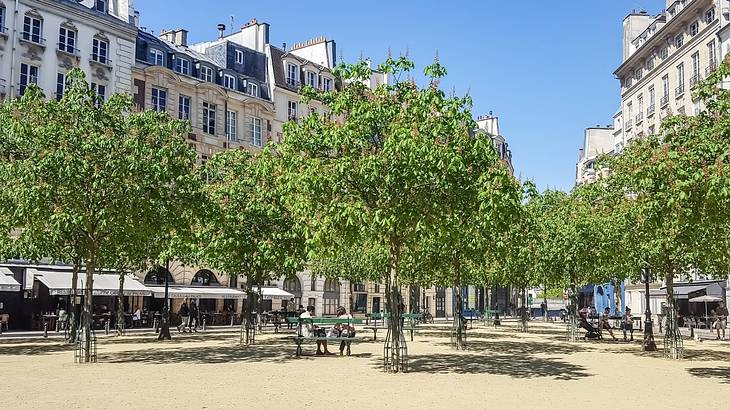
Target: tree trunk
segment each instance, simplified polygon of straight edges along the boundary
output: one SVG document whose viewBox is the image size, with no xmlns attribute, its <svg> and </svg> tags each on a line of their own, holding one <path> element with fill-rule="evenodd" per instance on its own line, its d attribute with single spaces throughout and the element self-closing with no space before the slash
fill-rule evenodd
<svg viewBox="0 0 730 410">
<path fill-rule="evenodd" d="M 124 310 L 124 296 L 123 291 L 124 287 L 125 275 L 124 271 L 119 272 L 119 283 L 118 296 L 116 322 L 117 335 L 122 336 L 124 332 L 125 325 Z"/>
<path fill-rule="evenodd" d="M 466 331 L 465 322 L 463 314 L 463 304 L 462 295 L 463 293 L 461 284 L 460 267 L 458 260 L 454 260 L 453 265 L 455 277 L 454 290 L 454 305 L 455 309 L 454 313 L 452 329 L 452 345 L 455 349 L 460 350 L 466 349 Z"/>
<path fill-rule="evenodd" d="M 407 349 L 405 339 L 402 333 L 402 297 L 400 293 L 400 287 L 398 279 L 398 274 L 400 254 L 400 245 L 397 238 L 391 237 L 391 262 L 390 271 L 387 279 L 386 288 L 388 309 L 390 316 L 388 324 L 388 331 L 385 342 L 384 353 L 384 360 L 385 370 L 389 372 L 406 372 L 407 354 Z"/>
<path fill-rule="evenodd" d="M 84 340 L 84 362 L 87 363 L 91 362 L 92 358 L 92 346 L 93 306 L 93 277 L 96 267 L 96 251 L 93 243 L 89 248 L 89 255 L 86 264 L 86 273 L 85 294 L 83 318 L 83 324 L 82 328 Z"/>
<path fill-rule="evenodd" d="M 520 329 L 521 332 L 528 332 L 528 317 L 527 294 L 526 287 L 522 287 L 520 291 L 521 292 L 520 301 L 521 306 L 520 319 L 521 324 Z"/>
<path fill-rule="evenodd" d="M 243 328 L 241 333 L 242 337 L 240 342 L 243 344 L 248 345 L 252 344 L 253 338 L 251 333 L 252 327 L 251 318 L 253 311 L 253 306 L 255 297 L 256 297 L 251 284 L 251 280 L 247 279 L 246 288 L 247 297 L 245 305 L 244 314 L 243 318 L 242 323 Z"/>
<path fill-rule="evenodd" d="M 166 262 L 165 282 L 165 286 L 164 303 L 163 312 L 161 318 L 161 323 L 158 336 L 158 340 L 171 340 L 170 325 L 170 313 L 169 290 L 169 278 L 170 274 L 169 267 L 169 258 Z"/>
<path fill-rule="evenodd" d="M 543 301 L 545 308 L 543 314 L 545 323 L 549 321 L 548 305 L 547 298 L 547 292 L 548 290 L 547 285 L 544 285 Z"/>
<path fill-rule="evenodd" d="M 677 314 L 675 305 L 673 284 L 675 271 L 671 262 L 665 276 L 665 281 L 667 296 L 667 308 L 664 312 L 665 316 L 664 353 L 665 357 L 672 359 L 681 359 L 683 356 L 683 345 L 682 336 L 679 330 L 677 320 Z"/>
<path fill-rule="evenodd" d="M 256 305 L 257 319 L 258 331 L 261 335 L 263 331 L 263 322 L 262 318 L 263 308 L 263 296 L 262 285 L 260 284 L 258 288 L 258 294 L 256 300 Z M 259 283 L 263 282 L 262 279 Z"/>
<path fill-rule="evenodd" d="M 571 290 L 569 298 L 568 311 L 568 340 L 571 342 L 575 342 L 577 339 L 578 312 L 577 289 L 577 285 L 572 285 L 570 290 Z"/>
<path fill-rule="evenodd" d="M 77 284 L 78 278 L 78 273 L 80 269 L 80 263 L 77 258 L 73 263 L 72 273 L 71 294 L 68 312 L 68 320 L 67 324 L 68 330 L 68 339 L 69 343 L 76 343 L 78 326 L 77 303 L 78 288 Z"/>
</svg>

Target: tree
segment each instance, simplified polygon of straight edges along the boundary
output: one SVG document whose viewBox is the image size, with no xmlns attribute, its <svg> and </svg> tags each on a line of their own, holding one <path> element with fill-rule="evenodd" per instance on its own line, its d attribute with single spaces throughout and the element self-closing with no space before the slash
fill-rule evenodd
<svg viewBox="0 0 730 410">
<path fill-rule="evenodd" d="M 294 193 L 289 196 L 298 215 L 309 220 L 310 247 L 331 246 L 325 240 L 333 230 L 345 246 L 374 242 L 387 251 L 386 299 L 390 318 L 385 350 L 385 366 L 388 371 L 406 371 L 405 340 L 402 334 L 401 321 L 403 304 L 401 293 L 404 252 L 412 248 L 427 229 L 437 225 L 446 205 L 438 201 L 448 196 L 449 173 L 459 169 L 450 142 L 467 139 L 473 125 L 469 98 L 448 97 L 437 87 L 446 70 L 437 62 L 423 70 L 430 81 L 426 87 L 420 89 L 415 82 L 402 79 L 414 68 L 414 64 L 405 58 L 389 59 L 378 68 L 394 79 L 393 84 L 382 84 L 372 91 L 364 84 L 372 75 L 367 63 L 345 64 L 334 70 L 343 89 L 324 93 L 305 87 L 303 100 L 318 99 L 332 110 L 328 113 L 313 113 L 301 121 L 286 123 L 284 140 L 279 149 L 287 165 L 288 185 Z M 324 238 L 318 232 L 328 232 Z"/>
<path fill-rule="evenodd" d="M 5 166 L 0 176 L 10 192 L 7 211 L 13 215 L 13 225 L 21 230 L 18 241 L 31 254 L 38 250 L 56 260 L 71 260 L 86 270 L 82 324 L 86 362 L 91 360 L 93 300 L 93 276 L 102 266 L 113 266 L 117 261 L 115 253 L 137 238 L 140 229 L 155 218 L 155 211 L 163 215 L 168 204 L 164 201 L 193 167 L 195 155 L 184 140 L 188 128 L 184 122 L 172 120 L 165 114 L 153 112 L 131 113 L 133 105 L 130 96 L 114 95 L 104 102 L 88 85 L 81 70 L 76 69 L 69 72 L 67 89 L 61 101 L 46 101 L 39 88 L 30 86 L 21 99 L 9 102 L 0 108 L 0 121 L 3 137 L 17 141 L 23 148 L 23 154 Z"/>
<path fill-rule="evenodd" d="M 291 277 L 303 268 L 305 256 L 305 242 L 298 223 L 284 202 L 283 187 L 280 183 L 281 171 L 277 157 L 268 148 L 258 155 L 242 150 L 230 150 L 216 154 L 201 170 L 201 177 L 207 181 L 205 188 L 207 211 L 197 230 L 198 258 L 232 277 L 245 276 L 247 297 L 245 317 L 242 325 L 245 329 L 245 344 L 253 342 L 250 321 L 254 304 L 261 295 L 261 287 L 266 281 L 286 276 Z M 259 285 L 259 295 L 254 294 L 253 285 Z"/>
</svg>

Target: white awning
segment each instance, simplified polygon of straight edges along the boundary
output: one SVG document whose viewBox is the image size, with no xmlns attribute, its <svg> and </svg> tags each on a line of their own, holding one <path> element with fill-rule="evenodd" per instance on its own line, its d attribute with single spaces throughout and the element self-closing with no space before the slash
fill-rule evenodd
<svg viewBox="0 0 730 410">
<path fill-rule="evenodd" d="M 262 287 L 261 290 L 264 298 L 285 298 L 289 299 L 294 297 L 294 295 L 288 292 L 276 287 Z M 253 289 L 254 293 L 259 293 L 258 287 L 254 286 Z"/>
<path fill-rule="evenodd" d="M 47 271 L 34 269 L 27 269 L 36 279 L 48 287 L 50 295 L 70 295 L 72 286 L 72 272 Z M 93 296 L 117 296 L 119 288 L 119 275 L 115 274 L 93 274 Z M 151 290 L 138 281 L 136 278 L 130 275 L 126 275 L 123 288 L 123 294 L 126 296 L 148 296 L 152 294 Z M 86 282 L 86 276 L 85 272 L 79 272 L 77 279 L 77 295 L 83 295 Z"/>
<path fill-rule="evenodd" d="M 15 292 L 19 291 L 21 286 L 14 278 L 12 271 L 4 267 L 0 267 L 0 291 Z"/>
<path fill-rule="evenodd" d="M 190 298 L 195 299 L 241 299 L 245 298 L 245 294 L 239 290 L 225 287 L 214 286 L 196 287 L 188 287 L 168 286 L 168 294 L 169 298 L 178 299 Z M 164 298 L 165 289 L 164 286 L 147 286 L 152 291 L 155 298 Z"/>
</svg>

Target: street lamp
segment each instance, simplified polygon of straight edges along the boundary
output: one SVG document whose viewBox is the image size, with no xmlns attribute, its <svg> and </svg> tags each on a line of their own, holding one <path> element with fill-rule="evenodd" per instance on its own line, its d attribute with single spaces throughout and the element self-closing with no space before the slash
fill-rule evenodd
<svg viewBox="0 0 730 410">
<path fill-rule="evenodd" d="M 653 324 L 651 318 L 649 286 L 651 279 L 651 273 L 648 264 L 645 264 L 641 271 L 641 279 L 645 286 L 645 304 L 646 302 L 645 320 L 644 339 L 642 345 L 642 351 L 656 351 L 657 349 L 653 335 Z"/>
</svg>

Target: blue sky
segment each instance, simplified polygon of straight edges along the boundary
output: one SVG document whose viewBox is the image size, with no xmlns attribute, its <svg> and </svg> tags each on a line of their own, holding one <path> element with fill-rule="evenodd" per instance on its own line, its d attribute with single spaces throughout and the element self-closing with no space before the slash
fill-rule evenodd
<svg viewBox="0 0 730 410">
<path fill-rule="evenodd" d="M 349 62 L 364 56 L 379 62 L 386 56 L 389 48 L 396 54 L 407 51 L 419 68 L 431 62 L 436 53 L 450 73 L 442 84 L 445 89 L 473 96 L 475 115 L 491 112 L 500 117 L 501 131 L 510 143 L 516 175 L 534 180 L 540 188 L 570 189 L 573 185 L 577 152 L 582 143 L 583 129 L 590 126 L 610 124 L 619 104 L 619 85 L 611 73 L 620 64 L 622 19 L 633 9 L 657 13 L 664 7 L 664 0 L 472 0 L 418 0 L 356 2 L 321 0 L 314 3 L 265 0 L 249 1 L 219 0 L 204 2 L 197 0 L 135 0 L 135 7 L 141 12 L 141 25 L 157 33 L 163 28 L 184 28 L 190 30 L 189 41 L 196 42 L 215 39 L 217 23 L 230 24 L 230 15 L 235 16 L 235 28 L 254 17 L 271 25 L 270 37 L 273 44 L 300 42 L 321 35 L 336 40 L 338 49 Z"/>
</svg>

